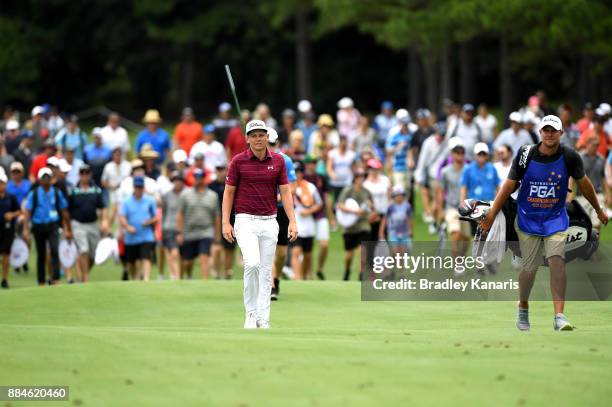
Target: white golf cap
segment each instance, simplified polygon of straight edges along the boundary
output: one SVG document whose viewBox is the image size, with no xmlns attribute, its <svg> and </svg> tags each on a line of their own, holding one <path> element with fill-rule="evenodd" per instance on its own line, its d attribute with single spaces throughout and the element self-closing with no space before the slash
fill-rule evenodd
<svg viewBox="0 0 612 407">
<path fill-rule="evenodd" d="M 478 142 L 474 147 L 474 154 L 477 155 L 484 152 L 484 153 L 489 154 L 489 148 L 487 144 L 482 142 Z"/>
<path fill-rule="evenodd" d="M 43 114 L 44 110 L 42 106 L 36 106 L 32 109 L 31 114 L 31 116 L 35 116 L 39 114 Z"/>
<path fill-rule="evenodd" d="M 22 163 L 18 161 L 14 161 L 10 166 L 10 171 L 19 171 L 24 172 L 24 167 Z"/>
<path fill-rule="evenodd" d="M 350 108 L 354 106 L 354 104 L 353 100 L 349 97 L 342 97 L 338 102 L 338 108 L 342 109 L 345 108 Z"/>
<path fill-rule="evenodd" d="M 6 173 L 4 171 L 0 171 L 0 182 L 7 183 L 8 181 L 8 179 Z"/>
<path fill-rule="evenodd" d="M 93 137 L 94 136 L 102 136 L 102 128 L 100 127 L 94 127 L 91 133 Z"/>
<path fill-rule="evenodd" d="M 391 196 L 404 195 L 405 193 L 405 189 L 404 187 L 400 185 L 397 185 L 392 187 Z"/>
<path fill-rule="evenodd" d="M 299 112 L 304 113 L 308 112 L 312 110 L 312 106 L 310 101 L 306 100 L 300 100 L 297 106 Z"/>
<path fill-rule="evenodd" d="M 547 115 L 541 120 L 540 125 L 540 129 L 542 129 L 546 126 L 550 126 L 557 130 L 557 131 L 562 130 L 563 126 L 562 122 L 560 118 L 554 115 Z"/>
<path fill-rule="evenodd" d="M 272 127 L 268 127 L 267 129 L 268 135 L 268 143 L 273 144 L 275 144 L 278 139 L 278 135 L 277 131 L 273 128 Z"/>
<path fill-rule="evenodd" d="M 187 153 L 183 150 L 182 149 L 178 149 L 173 152 L 172 157 L 174 163 L 179 163 L 188 161 L 187 160 Z"/>
<path fill-rule="evenodd" d="M 48 176 L 50 177 L 52 176 L 52 172 L 50 168 L 46 167 L 43 167 L 38 171 L 37 176 L 38 179 L 42 179 L 44 176 Z"/>
<path fill-rule="evenodd" d="M 219 113 L 220 112 L 226 112 L 231 110 L 231 104 L 227 102 L 221 102 L 218 108 Z"/>
<path fill-rule="evenodd" d="M 603 110 L 605 113 L 603 114 L 608 114 L 612 113 L 612 107 L 610 104 L 606 103 L 601 103 L 598 108 Z"/>
<path fill-rule="evenodd" d="M 509 120 L 512 122 L 522 123 L 523 121 L 523 117 L 520 112 L 514 111 L 516 112 L 512 112 L 509 116 Z"/>
<path fill-rule="evenodd" d="M 448 147 L 449 151 L 451 151 L 456 148 L 459 147 L 465 148 L 462 138 L 458 137 L 453 137 L 449 139 L 448 143 Z"/>
<path fill-rule="evenodd" d="M 14 130 L 18 130 L 19 128 L 19 123 L 17 120 L 11 119 L 12 120 L 8 120 L 6 124 L 6 130 L 9 131 Z"/>
<path fill-rule="evenodd" d="M 248 135 L 251 131 L 258 130 L 263 130 L 267 132 L 268 128 L 263 120 L 252 120 L 247 123 L 246 128 L 246 134 Z"/>
<path fill-rule="evenodd" d="M 60 159 L 59 162 L 59 168 L 60 172 L 67 173 L 71 171 L 72 167 L 65 159 Z"/>
<path fill-rule="evenodd" d="M 60 161 L 58 157 L 54 156 L 52 156 L 47 159 L 47 165 L 50 166 L 59 167 L 60 163 L 58 162 Z"/>
<path fill-rule="evenodd" d="M 596 116 L 604 116 L 608 114 L 605 109 L 600 106 L 601 107 L 596 108 L 594 112 Z"/>
<path fill-rule="evenodd" d="M 407 109 L 403 108 L 401 108 L 397 110 L 395 115 L 397 120 L 401 121 L 405 121 L 410 122 L 411 120 L 410 114 Z"/>
</svg>

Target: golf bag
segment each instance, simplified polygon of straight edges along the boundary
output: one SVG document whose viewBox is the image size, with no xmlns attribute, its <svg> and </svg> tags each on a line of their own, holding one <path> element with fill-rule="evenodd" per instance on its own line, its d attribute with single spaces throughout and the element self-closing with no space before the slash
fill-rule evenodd
<svg viewBox="0 0 612 407">
<path fill-rule="evenodd" d="M 599 234 L 592 226 L 591 220 L 582 207 L 576 200 L 566 203 L 566 209 L 569 219 L 568 235 L 566 240 L 565 261 L 569 262 L 577 258 L 588 260 L 597 251 L 599 243 Z M 517 204 L 515 200 L 509 198 L 502 208 L 502 212 L 496 216 L 505 218 L 505 245 L 502 245 L 504 251 L 510 249 L 516 257 L 521 257 L 518 235 L 514 227 L 517 211 Z M 471 199 L 467 199 L 461 203 L 459 207 L 460 219 L 478 225 L 486 216 L 492 203 Z M 477 226 L 474 242 L 475 248 L 482 250 L 488 238 Z"/>
</svg>

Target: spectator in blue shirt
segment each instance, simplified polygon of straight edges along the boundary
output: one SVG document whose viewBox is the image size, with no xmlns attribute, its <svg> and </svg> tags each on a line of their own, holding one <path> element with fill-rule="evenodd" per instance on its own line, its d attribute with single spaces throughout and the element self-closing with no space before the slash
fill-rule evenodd
<svg viewBox="0 0 612 407">
<path fill-rule="evenodd" d="M 16 197 L 20 206 L 31 188 L 31 183 L 28 179 L 24 177 L 25 170 L 23 166 L 20 162 L 13 162 L 10 167 L 10 175 L 11 179 L 8 181 L 7 188 L 7 192 L 12 195 Z"/>
<path fill-rule="evenodd" d="M 147 126 L 137 135 L 136 146 L 136 150 L 138 154 L 146 143 L 151 145 L 151 146 L 159 155 L 156 162 L 161 165 L 164 162 L 171 147 L 170 135 L 164 130 L 159 127 L 162 120 L 157 110 L 153 109 L 148 109 L 142 122 Z"/>
<path fill-rule="evenodd" d="M 474 150 L 475 160 L 473 161 L 464 168 L 461 178 L 461 201 L 468 199 L 475 199 L 485 201 L 492 201 L 495 197 L 501 181 L 495 168 L 488 160 L 489 156 L 489 149 L 487 144 L 480 142 L 475 145 Z"/>
<path fill-rule="evenodd" d="M 54 284 L 60 280 L 59 269 L 58 245 L 59 241 L 59 223 L 63 223 L 64 236 L 68 240 L 72 240 L 72 233 L 67 201 L 63 193 L 58 189 L 51 185 L 52 172 L 48 167 L 43 167 L 37 172 L 38 184 L 27 194 L 25 205 L 24 230 L 24 240 L 29 241 L 28 223 L 31 218 L 32 230 L 37 251 L 37 266 L 38 282 L 41 286 L 45 284 L 45 275 L 47 246 L 50 250 L 52 265 L 52 276 L 49 283 Z"/>
<path fill-rule="evenodd" d="M 94 141 L 85 147 L 85 155 L 84 162 L 90 166 L 92 173 L 92 178 L 96 185 L 101 187 L 101 179 L 104 168 L 107 163 L 111 161 L 112 155 L 112 151 L 102 143 L 102 137 L 101 128 L 97 127 L 93 129 L 92 134 Z"/>
<path fill-rule="evenodd" d="M 387 159 L 386 164 L 388 173 L 392 174 L 392 182 L 394 186 L 400 185 L 404 187 L 408 196 L 411 196 L 410 183 L 411 174 L 409 172 L 414 166 L 414 161 L 412 147 L 412 134 L 407 126 L 410 124 L 410 116 L 400 119 L 400 131 L 392 135 L 387 139 L 385 147 Z"/>
<path fill-rule="evenodd" d="M 57 134 L 55 138 L 56 145 L 59 149 L 62 155 L 68 149 L 72 149 L 75 153 L 76 158 L 83 160 L 84 150 L 87 143 L 87 135 L 78 126 L 78 117 L 75 115 L 71 115 L 66 126 L 66 127 L 60 130 Z"/>
<path fill-rule="evenodd" d="M 141 276 L 146 281 L 150 280 L 151 263 L 153 258 L 155 247 L 155 243 L 154 228 L 157 221 L 156 213 L 157 209 L 155 201 L 152 197 L 144 194 L 145 179 L 141 176 L 137 176 L 133 178 L 133 195 L 126 199 L 122 204 L 120 211 L 120 224 L 124 231 L 125 255 L 132 279 L 137 279 Z M 136 270 L 136 262 L 139 261 L 141 270 Z"/>
<path fill-rule="evenodd" d="M 388 137 L 390 136 L 389 131 L 398 124 L 398 120 L 395 116 L 393 103 L 389 101 L 384 101 L 381 106 L 381 113 L 376 116 L 374 120 L 373 126 L 376 131 L 378 135 L 378 144 L 380 147 L 384 146 L 386 142 Z"/>
</svg>

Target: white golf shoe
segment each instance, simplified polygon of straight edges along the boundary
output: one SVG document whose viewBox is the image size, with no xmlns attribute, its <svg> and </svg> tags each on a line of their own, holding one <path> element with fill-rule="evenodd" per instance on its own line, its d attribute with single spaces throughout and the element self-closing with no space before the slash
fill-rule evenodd
<svg viewBox="0 0 612 407">
<path fill-rule="evenodd" d="M 244 325 L 244 329 L 256 329 L 257 327 L 257 319 L 256 312 L 252 311 L 254 312 L 249 312 L 246 316 L 245 322 Z"/>
</svg>

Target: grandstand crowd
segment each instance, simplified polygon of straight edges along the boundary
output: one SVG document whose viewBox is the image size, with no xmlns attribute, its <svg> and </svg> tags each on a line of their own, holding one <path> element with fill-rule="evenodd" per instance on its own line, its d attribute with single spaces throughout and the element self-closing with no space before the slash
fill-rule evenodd
<svg viewBox="0 0 612 407">
<path fill-rule="evenodd" d="M 417 196 L 422 204 L 422 218 L 430 235 L 447 235 L 455 255 L 465 252 L 473 236 L 468 223 L 459 221 L 458 204 L 467 197 L 490 202 L 509 172 L 515 154 L 521 146 L 539 142 L 539 120 L 550 113 L 558 116 L 563 124 L 562 144 L 579 151 L 587 174 L 595 188 L 602 207 L 612 207 L 612 107 L 607 103 L 585 104 L 579 113 L 568 104 L 550 107 L 544 93 L 539 91 L 508 117 L 506 129 L 484 104 L 477 106 L 444 100 L 440 113 L 423 108 L 411 112 L 388 101 L 382 102 L 380 112 L 372 117 L 361 113 L 349 97 L 339 99 L 337 112 L 318 114 L 310 102 L 302 99 L 296 107 L 283 110 L 277 121 L 266 104 L 261 103 L 252 111 L 244 110 L 236 118 L 229 103 L 222 102 L 214 119 L 202 124 L 192 108 L 186 107 L 171 134 L 162 127 L 162 118 L 157 109 L 146 110 L 142 120 L 144 126 L 132 144 L 118 112 L 111 114 L 88 134 L 79 125 L 79 118 L 47 105 L 35 106 L 27 116 L 7 107 L 0 122 L 0 213 L 4 221 L 0 235 L 0 255 L 2 259 L 2 288 L 9 288 L 9 259 L 14 240 L 19 237 L 36 250 L 36 277 L 39 285 L 88 281 L 99 240 L 109 235 L 118 238 L 122 268 L 120 278 L 150 280 L 154 265 L 163 279 L 192 278 L 194 262 L 202 278 L 231 278 L 235 260 L 239 261 L 234 245 L 221 238 L 220 216 L 226 176 L 233 157 L 248 148 L 242 125 L 252 119 L 263 120 L 268 128 L 269 149 L 283 154 L 294 197 L 299 237 L 293 244 L 280 232 L 274 265 L 273 299 L 277 296 L 281 275 L 295 279 L 324 279 L 331 232 L 342 232 L 345 252 L 344 279 L 351 279 L 351 267 L 363 241 L 387 240 L 396 247 L 408 249 L 415 238 L 413 205 Z M 61 238 L 75 242 L 79 255 L 74 267 L 62 267 L 58 252 Z M 594 226 L 599 227 L 599 220 L 586 199 L 573 193 L 567 199 L 578 199 L 591 217 Z M 277 220 L 281 226 L 289 221 L 279 202 Z M 17 273 L 29 273 L 27 264 L 12 270 Z M 313 258 L 315 244 L 318 256 Z"/>
</svg>

